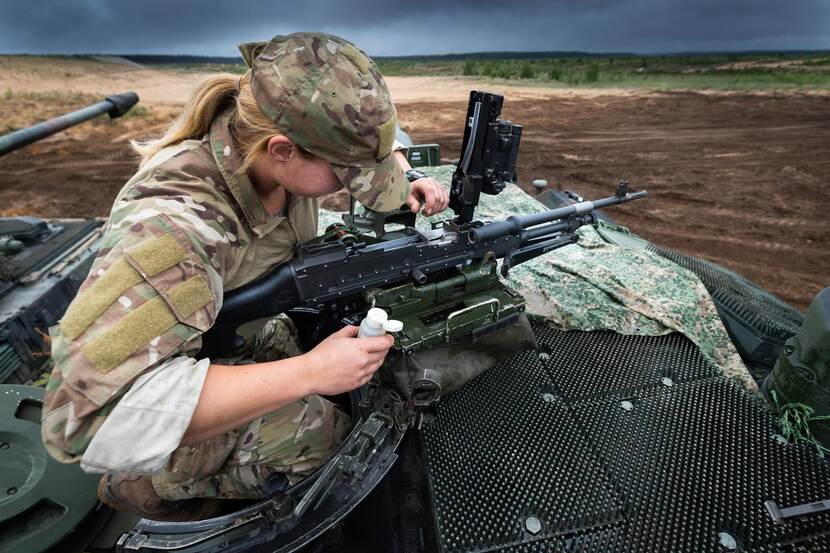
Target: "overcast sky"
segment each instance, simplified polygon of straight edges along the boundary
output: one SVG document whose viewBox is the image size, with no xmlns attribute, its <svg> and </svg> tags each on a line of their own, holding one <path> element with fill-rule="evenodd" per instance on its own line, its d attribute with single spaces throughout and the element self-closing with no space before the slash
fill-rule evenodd
<svg viewBox="0 0 830 553">
<path fill-rule="evenodd" d="M 692 51 L 769 49 L 830 49 L 830 0 L 536 0 L 519 2 L 484 0 L 447 1 L 429 0 L 396 1 L 362 0 L 296 0 L 289 2 L 258 0 L 0 0 L 0 53 L 136 53 L 235 56 L 238 42 L 267 39 L 276 34 L 314 30 L 336 34 L 353 41 L 371 55 L 406 55 L 490 51 L 567 50 L 650 53 Z"/>
</svg>

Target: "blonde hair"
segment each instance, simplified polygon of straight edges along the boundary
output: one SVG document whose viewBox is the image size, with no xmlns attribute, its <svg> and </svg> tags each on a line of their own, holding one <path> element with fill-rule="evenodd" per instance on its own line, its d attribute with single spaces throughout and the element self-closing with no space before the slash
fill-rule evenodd
<svg viewBox="0 0 830 553">
<path fill-rule="evenodd" d="M 240 77 L 229 74 L 220 74 L 210 77 L 201 83 L 180 114 L 160 138 L 140 141 L 136 140 L 131 141 L 132 148 L 141 158 L 142 165 L 164 148 L 189 139 L 199 139 L 208 132 L 214 119 L 222 112 L 231 107 L 235 108 L 230 120 L 229 126 L 234 145 L 243 157 L 239 172 L 246 172 L 266 149 L 269 138 L 282 134 L 275 124 L 260 111 L 256 103 L 251 86 L 251 70 Z M 298 144 L 297 149 L 302 154 L 306 154 Z"/>
</svg>

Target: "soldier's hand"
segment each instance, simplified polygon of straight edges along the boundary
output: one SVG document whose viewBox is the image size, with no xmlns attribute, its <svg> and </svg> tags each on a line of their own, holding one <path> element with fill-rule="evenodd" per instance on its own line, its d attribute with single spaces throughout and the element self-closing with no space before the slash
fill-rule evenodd
<svg viewBox="0 0 830 553">
<path fill-rule="evenodd" d="M 355 389 L 368 382 L 372 375 L 382 364 L 389 349 L 394 343 L 393 337 L 389 335 L 375 337 L 357 338 L 358 326 L 347 326 L 331 335 L 303 356 L 307 366 L 309 383 L 312 393 L 324 395 L 334 395 Z"/>
<path fill-rule="evenodd" d="M 442 212 L 449 205 L 449 194 L 443 185 L 431 178 L 421 178 L 410 183 L 410 194 L 406 201 L 412 212 L 417 214 L 423 207 L 423 215 L 428 216 Z"/>
</svg>

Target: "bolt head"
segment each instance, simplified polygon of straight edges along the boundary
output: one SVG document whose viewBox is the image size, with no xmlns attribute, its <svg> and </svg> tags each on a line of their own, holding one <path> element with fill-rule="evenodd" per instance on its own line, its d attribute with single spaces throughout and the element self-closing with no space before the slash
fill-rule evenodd
<svg viewBox="0 0 830 553">
<path fill-rule="evenodd" d="M 734 537 L 729 534 L 725 532 L 718 533 L 719 543 L 725 550 L 733 551 L 737 551 L 737 543 Z"/>
<path fill-rule="evenodd" d="M 525 528 L 527 532 L 531 534 L 536 535 L 540 533 L 542 529 L 542 524 L 540 520 L 536 517 L 531 515 L 525 519 Z"/>
</svg>

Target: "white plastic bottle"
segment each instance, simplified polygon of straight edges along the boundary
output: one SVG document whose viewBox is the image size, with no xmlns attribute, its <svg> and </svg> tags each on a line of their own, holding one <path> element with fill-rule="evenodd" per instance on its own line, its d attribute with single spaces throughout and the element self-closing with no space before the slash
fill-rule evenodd
<svg viewBox="0 0 830 553">
<path fill-rule="evenodd" d="M 377 308 L 370 308 L 365 318 L 361 321 L 358 334 L 358 337 L 368 337 L 381 336 L 389 332 L 398 332 L 402 330 L 403 326 L 400 320 L 388 319 L 388 315 L 383 309 Z"/>
</svg>

